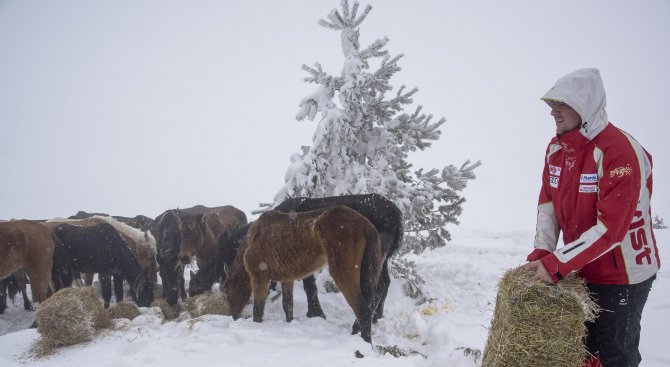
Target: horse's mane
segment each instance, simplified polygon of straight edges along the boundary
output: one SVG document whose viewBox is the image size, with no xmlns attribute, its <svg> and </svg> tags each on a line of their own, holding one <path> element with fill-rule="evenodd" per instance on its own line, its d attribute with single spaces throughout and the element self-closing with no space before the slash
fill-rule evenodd
<svg viewBox="0 0 670 367">
<path fill-rule="evenodd" d="M 156 255 L 156 241 L 153 235 L 148 231 L 145 232 L 139 229 L 135 228 L 112 217 L 99 215 L 95 215 L 82 219 L 80 218 L 67 218 L 57 217 L 49 219 L 45 222 L 50 223 L 66 223 L 75 225 L 89 220 L 98 220 L 110 224 L 120 233 L 130 238 L 146 252 L 152 255 Z"/>
<path fill-rule="evenodd" d="M 154 255 L 156 254 L 156 241 L 154 237 L 149 231 L 145 231 L 135 228 L 112 217 L 106 216 L 94 216 L 91 218 L 99 219 L 112 225 L 116 230 L 132 239 L 148 253 Z"/>
</svg>

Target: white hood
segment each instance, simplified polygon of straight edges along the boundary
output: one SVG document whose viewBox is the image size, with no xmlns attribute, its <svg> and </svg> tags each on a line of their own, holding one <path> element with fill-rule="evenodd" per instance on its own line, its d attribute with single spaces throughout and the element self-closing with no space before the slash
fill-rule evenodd
<svg viewBox="0 0 670 367">
<path fill-rule="evenodd" d="M 582 125 L 580 129 L 581 134 L 590 140 L 600 133 L 608 125 L 608 117 L 605 109 L 606 105 L 606 95 L 602 80 L 598 69 L 592 68 L 588 68 L 575 71 L 566 75 L 558 80 L 555 84 L 542 98 L 545 102 L 554 101 L 565 103 L 574 109 L 580 116 L 582 120 Z"/>
</svg>

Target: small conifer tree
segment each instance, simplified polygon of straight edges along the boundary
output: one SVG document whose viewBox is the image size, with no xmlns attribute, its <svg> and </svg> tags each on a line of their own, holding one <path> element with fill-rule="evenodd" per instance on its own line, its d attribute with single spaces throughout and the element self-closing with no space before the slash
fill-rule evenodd
<svg viewBox="0 0 670 367">
<path fill-rule="evenodd" d="M 268 207 L 276 205 L 288 197 L 321 197 L 347 194 L 378 193 L 393 201 L 402 211 L 404 219 L 405 239 L 391 268 L 394 275 L 402 277 L 417 287 L 411 293 L 417 293 L 421 279 L 413 270 L 413 263 L 399 258 L 409 253 L 420 253 L 426 249 L 443 246 L 451 237 L 445 227 L 449 223 L 457 224 L 465 200 L 459 193 L 475 176 L 474 171 L 481 163 L 467 161 L 459 167 L 449 165 L 441 169 L 413 170 L 408 160 L 409 153 L 427 148 L 440 137 L 440 127 L 445 121 L 445 117 L 433 122 L 433 115 L 423 113 L 420 105 L 411 113 L 403 112 L 404 108 L 412 103 L 418 88 L 407 90 L 403 85 L 391 96 L 390 78 L 401 69 L 398 63 L 402 55 L 391 57 L 386 49 L 388 38 L 378 39 L 363 49 L 359 42 L 359 27 L 371 10 L 369 4 L 359 16 L 359 3 L 355 1 L 350 9 L 348 1 L 342 0 L 341 12 L 335 9 L 330 12 L 326 20 L 319 20 L 320 26 L 340 32 L 344 63 L 340 75 L 331 75 L 325 72 L 320 64 L 302 67 L 308 74 L 304 81 L 317 85 L 315 91 L 300 102 L 297 120 L 319 119 L 312 146 L 303 146 L 302 151 L 291 156 L 285 179 L 285 184 L 275 197 L 273 204 L 260 204 Z"/>
</svg>

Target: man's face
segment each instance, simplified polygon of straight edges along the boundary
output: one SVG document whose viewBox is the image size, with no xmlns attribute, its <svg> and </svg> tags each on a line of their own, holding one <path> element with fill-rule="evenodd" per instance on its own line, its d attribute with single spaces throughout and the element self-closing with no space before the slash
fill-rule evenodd
<svg viewBox="0 0 670 367">
<path fill-rule="evenodd" d="M 582 121 L 580 116 L 573 108 L 566 104 L 562 102 L 547 102 L 551 108 L 551 115 L 553 116 L 556 123 L 556 133 L 559 135 L 563 134 L 580 126 Z"/>
</svg>

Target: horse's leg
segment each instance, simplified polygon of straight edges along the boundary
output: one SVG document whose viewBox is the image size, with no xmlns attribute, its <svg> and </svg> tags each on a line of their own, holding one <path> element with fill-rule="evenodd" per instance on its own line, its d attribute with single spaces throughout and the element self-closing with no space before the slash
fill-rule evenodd
<svg viewBox="0 0 670 367">
<path fill-rule="evenodd" d="M 252 291 L 254 295 L 253 316 L 253 322 L 262 322 L 264 311 L 265 304 L 268 294 L 270 281 L 267 277 L 267 271 L 260 271 L 261 274 L 250 274 L 251 280 Z"/>
<path fill-rule="evenodd" d="M 26 281 L 27 280 L 25 272 L 23 270 L 19 270 L 14 273 L 17 283 L 17 288 L 21 291 L 23 299 L 24 305 L 24 310 L 30 311 L 34 310 L 27 294 Z"/>
<path fill-rule="evenodd" d="M 94 274 L 92 273 L 84 273 L 83 277 L 84 283 L 86 286 L 90 286 L 93 284 Z"/>
<path fill-rule="evenodd" d="M 339 289 L 354 312 L 358 326 L 355 323 L 351 333 L 356 334 L 360 326 L 361 336 L 366 342 L 371 342 L 371 311 L 369 303 L 365 299 L 361 290 L 361 285 L 360 272 L 350 271 L 350 269 L 360 268 L 360 260 L 350 259 L 344 257 L 353 258 L 353 254 L 344 254 L 341 259 L 336 253 L 336 259 L 332 258 L 328 259 L 330 273 Z"/>
<path fill-rule="evenodd" d="M 5 309 L 7 308 L 7 284 L 8 280 L 7 279 L 3 279 L 1 280 L 0 281 L 0 314 L 3 314 Z"/>
<path fill-rule="evenodd" d="M 303 287 L 307 297 L 308 306 L 307 317 L 321 317 L 326 320 L 326 316 L 321 307 L 318 297 L 318 292 L 314 275 L 308 277 L 303 279 Z"/>
<path fill-rule="evenodd" d="M 50 266 L 37 263 L 39 264 L 26 264 L 25 270 L 29 277 L 30 278 L 33 302 L 43 302 L 47 297 L 49 288 L 51 272 Z M 25 276 L 23 280 L 25 283 Z"/>
<path fill-rule="evenodd" d="M 124 278 L 119 275 L 113 275 L 114 293 L 116 301 L 116 303 L 122 302 L 124 298 L 123 279 Z"/>
<path fill-rule="evenodd" d="M 282 289 L 282 303 L 283 309 L 285 313 L 287 322 L 291 322 L 293 319 L 293 289 L 294 281 L 289 282 L 281 283 Z"/>
<path fill-rule="evenodd" d="M 112 290 L 111 289 L 111 274 L 105 273 L 99 273 L 98 275 L 99 277 L 102 295 L 105 309 L 109 308 L 110 304 Z"/>
</svg>

